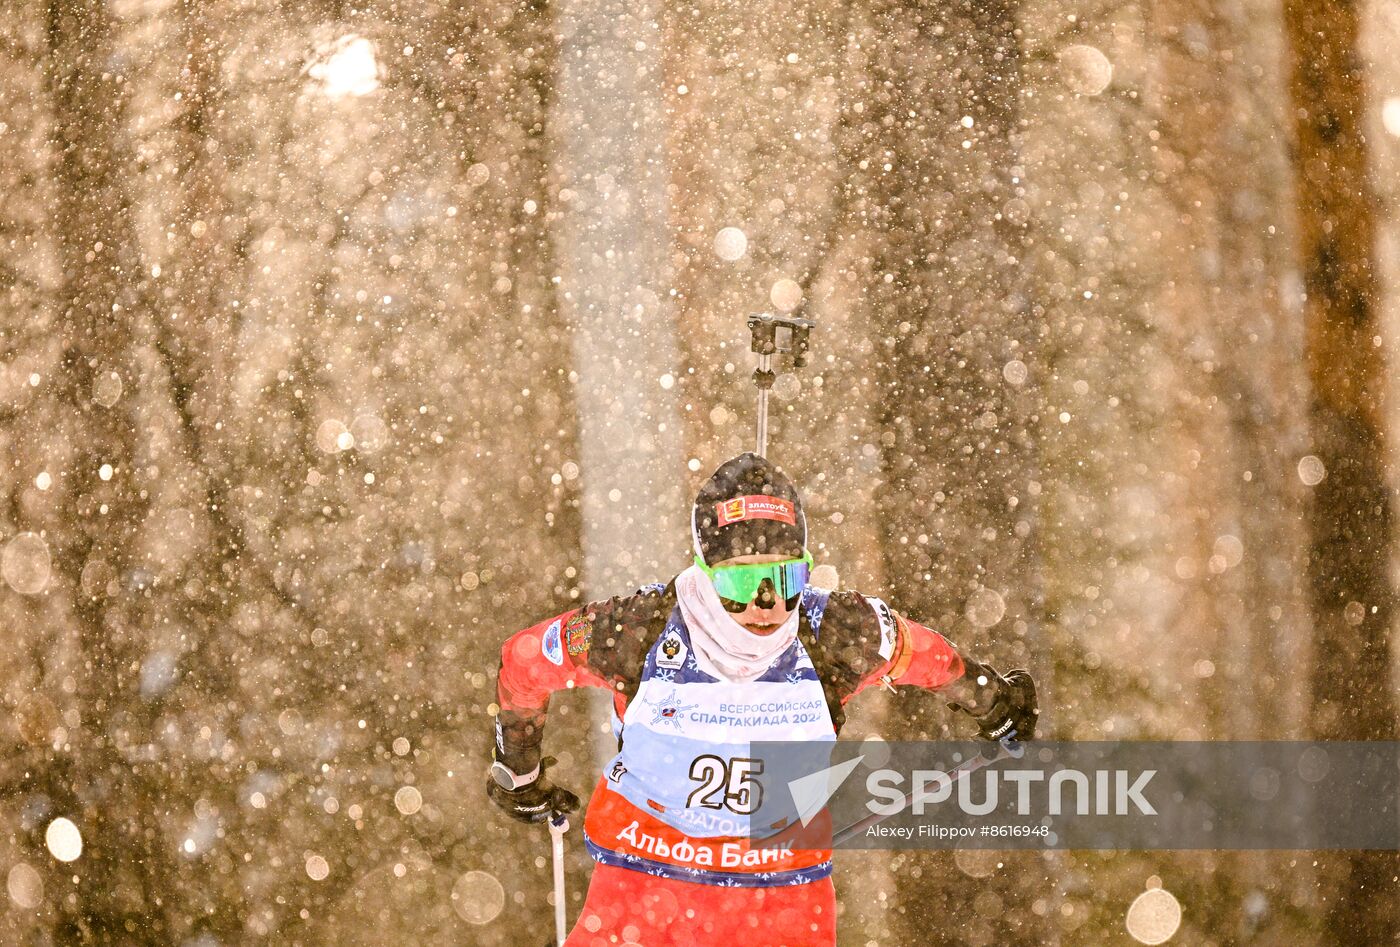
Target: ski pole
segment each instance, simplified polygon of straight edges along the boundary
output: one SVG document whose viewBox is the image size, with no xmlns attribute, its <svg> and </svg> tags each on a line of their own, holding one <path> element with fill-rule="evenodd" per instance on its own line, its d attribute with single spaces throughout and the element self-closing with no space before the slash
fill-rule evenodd
<svg viewBox="0 0 1400 947">
<path fill-rule="evenodd" d="M 562 947 L 567 934 L 566 923 L 566 909 L 564 863 L 564 834 L 570 829 L 566 815 L 558 814 L 550 819 L 548 824 L 551 840 L 555 905 L 556 946 Z"/>
<path fill-rule="evenodd" d="M 833 848 L 866 831 L 871 827 L 903 812 L 906 808 L 931 796 L 932 790 L 924 789 L 916 793 L 905 793 L 899 803 L 898 809 L 889 813 L 874 813 L 834 833 L 832 839 Z M 990 757 L 979 755 L 954 768 L 947 774 L 950 785 L 989 765 L 1008 758 L 1021 758 L 1025 748 L 1008 737 L 1004 737 L 997 745 L 997 752 Z"/>
<path fill-rule="evenodd" d="M 810 331 L 816 326 L 812 321 L 799 317 L 762 313 L 751 315 L 746 322 L 751 332 L 751 350 L 758 355 L 758 366 L 752 376 L 758 393 L 757 454 L 766 457 L 768 436 L 769 393 L 777 376 L 773 368 L 773 355 L 790 355 L 793 369 L 804 367 L 808 356 Z"/>
<path fill-rule="evenodd" d="M 757 367 L 753 376 L 758 389 L 757 434 L 757 452 L 760 457 L 767 457 L 769 395 L 775 376 L 771 369 L 771 354 L 760 354 Z"/>
</svg>

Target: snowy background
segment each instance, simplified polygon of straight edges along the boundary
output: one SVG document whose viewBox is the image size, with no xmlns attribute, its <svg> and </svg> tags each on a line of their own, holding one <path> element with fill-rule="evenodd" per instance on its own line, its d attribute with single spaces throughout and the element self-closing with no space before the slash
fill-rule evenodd
<svg viewBox="0 0 1400 947">
<path fill-rule="evenodd" d="M 1004 668 L 1028 665 L 1041 683 L 1044 731 L 1061 739 L 1395 739 L 1390 371 L 1400 280 L 1400 5 L 1393 0 L 1178 0 L 923 2 L 365 0 L 8 0 L 0 20 L 0 830 L 2 944 L 542 944 L 551 932 L 546 836 L 498 818 L 484 799 L 499 644 L 508 633 L 581 602 L 670 576 L 688 563 L 687 506 L 704 475 L 753 441 L 747 313 L 789 311 L 816 320 L 812 365 L 777 382 L 770 454 L 803 488 L 818 561 Z M 1392 943 L 1400 934 L 1395 853 L 877 853 L 838 859 L 843 944 Z M 551 740 L 566 786 L 587 791 L 608 738 L 596 700 L 576 692 L 555 697 Z M 854 706 L 847 736 L 969 734 L 928 694 L 867 694 Z M 575 917 L 589 865 L 573 833 L 569 881 Z"/>
</svg>

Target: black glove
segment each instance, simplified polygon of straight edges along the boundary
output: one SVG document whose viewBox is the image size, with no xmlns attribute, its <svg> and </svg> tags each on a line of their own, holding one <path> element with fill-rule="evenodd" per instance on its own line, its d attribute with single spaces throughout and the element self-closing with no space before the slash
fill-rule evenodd
<svg viewBox="0 0 1400 947">
<path fill-rule="evenodd" d="M 998 681 L 998 693 L 991 707 L 985 712 L 974 717 L 978 725 L 979 733 L 984 739 L 997 741 L 1009 736 L 1020 742 L 1034 741 L 1038 712 L 1038 707 L 1034 682 L 1028 671 L 1019 668 L 1010 671 Z"/>
<path fill-rule="evenodd" d="M 543 823 L 557 816 L 577 811 L 581 805 L 578 797 L 568 790 L 553 784 L 545 774 L 545 770 L 557 762 L 553 757 L 545 757 L 540 764 L 540 775 L 531 783 L 513 790 L 507 789 L 498 783 L 494 777 L 488 776 L 487 796 L 512 819 L 527 824 Z"/>
</svg>

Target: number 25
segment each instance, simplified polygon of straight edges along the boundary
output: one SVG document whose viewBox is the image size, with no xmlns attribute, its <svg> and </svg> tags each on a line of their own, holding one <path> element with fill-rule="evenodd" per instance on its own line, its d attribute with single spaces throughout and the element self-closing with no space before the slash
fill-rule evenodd
<svg viewBox="0 0 1400 947">
<path fill-rule="evenodd" d="M 703 755 L 693 759 L 689 773 L 690 779 L 702 783 L 688 796 L 687 807 L 699 806 L 714 809 L 727 808 L 737 814 L 750 815 L 762 805 L 762 784 L 753 778 L 763 772 L 763 760 L 753 758 L 733 758 L 727 764 L 723 758 L 712 755 Z"/>
</svg>

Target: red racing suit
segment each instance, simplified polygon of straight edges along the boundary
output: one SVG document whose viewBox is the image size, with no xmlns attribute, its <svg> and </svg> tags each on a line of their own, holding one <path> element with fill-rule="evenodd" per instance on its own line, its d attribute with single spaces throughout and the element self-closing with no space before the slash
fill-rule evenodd
<svg viewBox="0 0 1400 947">
<path fill-rule="evenodd" d="M 660 904 L 686 902 L 667 895 L 667 885 L 754 889 L 728 896 L 764 902 L 764 917 L 797 917 L 800 931 L 782 931 L 758 943 L 825 943 L 824 929 L 813 928 L 811 904 L 826 904 L 825 893 L 813 897 L 804 886 L 830 885 L 831 851 L 819 844 L 799 846 L 778 854 L 751 849 L 747 824 L 706 800 L 692 781 L 711 775 L 700 763 L 723 767 L 724 760 L 747 755 L 733 747 L 746 741 L 834 739 L 845 720 L 844 705 L 872 684 L 905 685 L 941 691 L 971 713 L 992 703 L 997 676 L 934 631 L 895 612 L 878 599 L 852 591 L 829 592 L 809 586 L 802 594 L 797 638 L 769 672 L 752 683 L 723 682 L 704 674 L 689 655 L 689 640 L 671 582 L 570 610 L 511 636 L 501 649 L 496 726 L 496 757 L 516 773 L 529 773 L 539 763 L 549 694 L 564 687 L 589 686 L 610 689 L 621 751 L 595 789 L 583 827 L 590 852 L 600 864 L 576 936 L 591 938 L 611 932 L 629 940 L 627 904 L 604 903 L 621 884 L 616 869 L 640 871 L 636 887 L 656 893 Z M 799 896 L 807 907 L 774 911 Z M 818 907 L 816 913 L 834 924 L 834 916 Z"/>
</svg>

